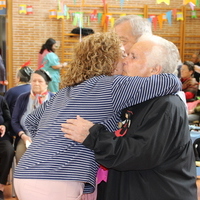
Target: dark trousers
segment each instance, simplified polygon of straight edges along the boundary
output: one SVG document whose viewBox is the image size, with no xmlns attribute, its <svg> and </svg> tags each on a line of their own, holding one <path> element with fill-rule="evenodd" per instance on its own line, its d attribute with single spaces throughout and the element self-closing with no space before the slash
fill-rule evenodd
<svg viewBox="0 0 200 200">
<path fill-rule="evenodd" d="M 0 142 L 0 184 L 4 184 L 4 186 L 7 182 L 8 174 L 9 174 L 13 159 L 14 155 L 14 150 L 13 146 L 9 140 L 3 140 L 1 141 Z"/>
</svg>

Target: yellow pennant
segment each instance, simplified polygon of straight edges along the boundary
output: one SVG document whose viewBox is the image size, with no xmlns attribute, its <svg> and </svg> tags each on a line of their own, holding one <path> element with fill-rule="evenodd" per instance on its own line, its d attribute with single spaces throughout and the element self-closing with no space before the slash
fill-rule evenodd
<svg viewBox="0 0 200 200">
<path fill-rule="evenodd" d="M 159 4 L 163 2 L 167 4 L 168 5 L 170 5 L 170 0 L 157 0 L 157 4 Z"/>
<path fill-rule="evenodd" d="M 196 0 L 184 0 L 183 3 L 185 5 L 191 2 L 192 3 L 195 5 L 196 5 Z"/>
</svg>

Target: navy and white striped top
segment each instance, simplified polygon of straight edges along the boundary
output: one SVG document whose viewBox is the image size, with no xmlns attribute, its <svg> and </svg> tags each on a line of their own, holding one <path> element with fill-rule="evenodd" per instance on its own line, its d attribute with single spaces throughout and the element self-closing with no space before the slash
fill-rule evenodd
<svg viewBox="0 0 200 200">
<path fill-rule="evenodd" d="M 94 153 L 81 144 L 65 138 L 64 134 L 61 130 L 61 123 L 65 123 L 67 119 L 74 118 L 78 115 L 95 123 L 101 123 L 105 125 L 109 131 L 113 131 L 117 129 L 117 125 L 120 120 L 120 111 L 125 108 L 158 96 L 162 96 L 166 94 L 174 93 L 181 89 L 181 84 L 179 80 L 175 75 L 169 74 L 162 74 L 144 78 L 138 77 L 116 76 L 100 76 L 92 78 L 76 86 L 63 88 L 57 93 L 47 102 L 42 105 L 27 117 L 26 124 L 27 128 L 34 138 L 32 143 L 24 154 L 16 168 L 15 174 L 15 178 L 26 179 L 40 179 L 63 180 L 69 180 L 85 182 L 84 192 L 87 193 L 93 192 L 95 184 L 96 173 L 99 165 L 95 162 Z"/>
</svg>

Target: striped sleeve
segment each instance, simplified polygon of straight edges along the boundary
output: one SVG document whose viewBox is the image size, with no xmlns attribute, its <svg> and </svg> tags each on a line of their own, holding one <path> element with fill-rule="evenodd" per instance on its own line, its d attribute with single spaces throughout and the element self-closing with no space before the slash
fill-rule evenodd
<svg viewBox="0 0 200 200">
<path fill-rule="evenodd" d="M 180 91 L 182 86 L 180 81 L 177 76 L 176 76 L 172 74 L 163 74 L 165 73 L 157 75 L 153 75 L 149 77 L 138 77 L 117 76 L 113 82 L 112 93 L 113 101 L 113 105 L 117 106 L 116 107 L 115 110 L 119 110 L 130 106 L 135 105 L 153 98 L 170 94 L 174 94 L 179 91 Z"/>
</svg>

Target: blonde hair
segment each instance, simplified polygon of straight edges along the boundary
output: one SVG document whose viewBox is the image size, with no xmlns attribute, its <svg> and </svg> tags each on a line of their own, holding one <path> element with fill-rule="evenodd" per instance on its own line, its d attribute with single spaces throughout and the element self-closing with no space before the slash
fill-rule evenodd
<svg viewBox="0 0 200 200">
<path fill-rule="evenodd" d="M 69 67 L 66 72 L 62 77 L 61 87 L 71 86 L 76 85 L 86 80 L 95 76 L 106 75 L 111 76 L 116 67 L 116 65 L 122 53 L 120 49 L 120 41 L 117 35 L 113 32 L 107 32 L 105 33 L 96 33 L 85 37 L 82 42 L 78 43 L 75 48 L 71 63 L 70 62 Z"/>
</svg>

